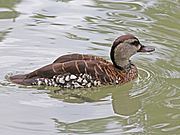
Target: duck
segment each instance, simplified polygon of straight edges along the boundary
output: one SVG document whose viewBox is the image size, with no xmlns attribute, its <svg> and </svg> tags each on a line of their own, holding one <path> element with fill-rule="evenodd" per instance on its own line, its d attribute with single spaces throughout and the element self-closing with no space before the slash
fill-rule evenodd
<svg viewBox="0 0 180 135">
<path fill-rule="evenodd" d="M 131 62 L 130 57 L 137 53 L 142 52 L 152 52 L 156 49 L 151 46 L 145 46 L 141 44 L 137 37 L 131 34 L 125 34 L 127 35 L 122 35 L 115 39 L 111 47 L 110 54 L 111 62 L 100 57 L 92 55 L 84 54 L 79 54 L 75 53 L 73 54 L 69 54 L 61 56 L 51 63 L 33 71 L 29 73 L 25 74 L 21 74 L 10 76 L 9 79 L 12 83 L 29 86 L 49 86 L 74 89 L 72 88 L 86 88 L 95 87 L 103 85 L 114 85 L 123 84 L 135 79 L 138 75 L 138 71 L 136 66 Z"/>
</svg>

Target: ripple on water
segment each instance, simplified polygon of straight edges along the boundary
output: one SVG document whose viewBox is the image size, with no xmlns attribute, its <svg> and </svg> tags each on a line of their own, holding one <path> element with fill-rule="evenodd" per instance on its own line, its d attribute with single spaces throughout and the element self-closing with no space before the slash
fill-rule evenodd
<svg viewBox="0 0 180 135">
<path fill-rule="evenodd" d="M 126 12 L 122 11 L 123 12 L 119 11 L 113 11 L 115 12 L 110 11 L 106 13 L 108 14 L 107 15 L 110 17 L 106 20 L 110 19 L 113 20 L 111 19 L 116 19 L 125 21 L 125 23 L 129 23 L 133 24 L 136 20 L 138 23 L 144 22 L 145 23 L 152 23 L 153 21 L 153 19 L 148 16 L 141 13 L 142 12 L 137 13 L 139 12 L 132 12 L 132 14 L 130 14 Z"/>
<path fill-rule="evenodd" d="M 152 81 L 154 76 L 154 72 L 150 70 L 141 68 L 138 68 L 139 72 L 139 74 L 137 80 L 136 79 L 134 86 L 133 84 L 133 88 L 131 92 L 130 93 L 131 96 L 134 97 L 139 96 L 145 94 L 147 90 L 151 84 L 151 80 Z"/>
<path fill-rule="evenodd" d="M 180 97 L 173 97 L 165 99 L 165 100 L 164 103 L 165 101 L 164 105 L 169 108 L 180 109 Z"/>
<path fill-rule="evenodd" d="M 122 2 L 121 0 L 121 2 L 113 0 L 114 1 L 96 1 L 96 5 L 94 7 L 94 5 L 90 7 L 93 7 L 101 9 L 105 9 L 108 10 L 106 9 L 113 10 L 121 10 L 119 9 L 126 11 L 124 10 L 129 11 L 136 11 L 141 9 L 141 5 L 135 2 Z"/>
</svg>

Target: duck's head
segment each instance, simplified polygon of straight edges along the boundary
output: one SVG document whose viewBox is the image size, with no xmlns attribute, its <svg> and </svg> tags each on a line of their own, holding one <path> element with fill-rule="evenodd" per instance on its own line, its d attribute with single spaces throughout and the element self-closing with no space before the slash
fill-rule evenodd
<svg viewBox="0 0 180 135">
<path fill-rule="evenodd" d="M 140 41 L 134 36 L 129 34 L 127 35 L 123 35 L 117 38 L 114 42 L 112 46 L 110 54 L 111 58 L 112 61 L 115 67 L 119 69 L 125 69 L 129 67 L 130 65 L 130 61 L 129 59 L 130 57 L 138 52 L 151 52 L 155 50 L 155 48 L 150 46 L 145 46 L 140 43 Z"/>
</svg>

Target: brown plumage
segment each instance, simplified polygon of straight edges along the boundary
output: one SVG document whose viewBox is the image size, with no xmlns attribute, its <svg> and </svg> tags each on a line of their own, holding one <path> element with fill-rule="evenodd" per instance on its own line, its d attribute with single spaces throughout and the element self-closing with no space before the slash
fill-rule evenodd
<svg viewBox="0 0 180 135">
<path fill-rule="evenodd" d="M 141 45 L 138 39 L 132 35 L 124 35 L 119 37 L 115 40 L 111 49 L 111 57 L 112 63 L 102 58 L 96 56 L 80 54 L 74 54 L 64 55 L 58 58 L 51 64 L 47 65 L 32 72 L 28 74 L 11 76 L 10 80 L 14 83 L 25 85 L 44 85 L 64 87 L 70 88 L 74 88 L 89 87 L 96 86 L 102 84 L 104 85 L 109 84 L 120 84 L 125 83 L 132 80 L 137 77 L 137 69 L 129 60 L 130 57 L 137 52 L 149 52 L 154 51 L 154 48 L 149 48 Z"/>
</svg>

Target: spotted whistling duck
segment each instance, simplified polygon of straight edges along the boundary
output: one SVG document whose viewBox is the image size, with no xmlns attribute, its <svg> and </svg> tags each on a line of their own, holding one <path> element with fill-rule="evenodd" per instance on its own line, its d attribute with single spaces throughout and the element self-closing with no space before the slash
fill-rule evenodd
<svg viewBox="0 0 180 135">
<path fill-rule="evenodd" d="M 94 86 L 104 85 L 111 84 L 122 84 L 131 81 L 137 77 L 138 73 L 136 66 L 128 59 L 137 52 L 151 52 L 155 50 L 153 47 L 143 46 L 135 36 L 129 34 L 127 35 L 123 35 L 119 37 L 114 41 L 110 51 L 110 55 L 112 63 L 102 58 L 96 56 L 80 54 L 70 54 L 61 56 L 52 63 L 36 70 L 30 73 L 22 75 L 15 75 L 10 77 L 10 81 L 17 84 L 26 85 L 39 85 L 59 87 L 66 88 L 82 88 L 82 87 L 86 88 Z"/>
</svg>

